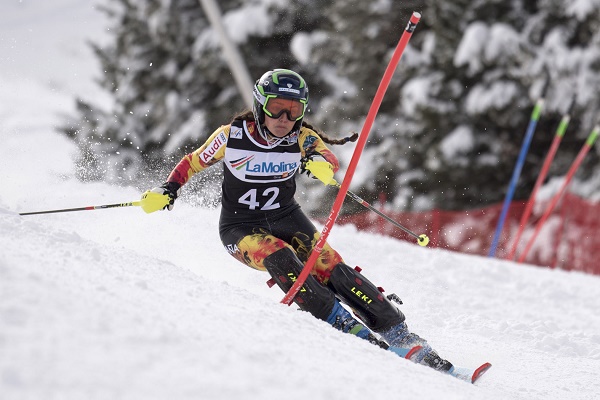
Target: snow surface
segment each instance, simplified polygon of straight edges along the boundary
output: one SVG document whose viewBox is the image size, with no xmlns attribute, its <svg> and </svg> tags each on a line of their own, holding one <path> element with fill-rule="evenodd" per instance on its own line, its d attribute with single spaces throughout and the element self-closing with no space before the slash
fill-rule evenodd
<svg viewBox="0 0 600 400">
<path fill-rule="evenodd" d="M 40 1 L 0 2 L 2 53 L 0 73 L 0 399 L 306 399 L 387 398 L 418 399 L 600 399 L 600 314 L 600 278 L 427 248 L 357 231 L 353 226 L 335 226 L 329 240 L 350 265 L 360 265 L 371 280 L 404 299 L 402 309 L 412 330 L 428 339 L 442 355 L 458 365 L 474 367 L 487 360 L 494 366 L 475 386 L 398 358 L 351 335 L 344 335 L 307 314 L 279 303 L 282 293 L 265 285 L 268 275 L 245 268 L 226 253 L 217 237 L 218 211 L 194 207 L 185 202 L 195 195 L 188 192 L 172 211 L 147 215 L 135 207 L 34 216 L 18 216 L 16 212 L 118 203 L 139 199 L 139 192 L 102 183 L 83 184 L 74 178 L 75 145 L 55 131 L 61 114 L 74 110 L 74 94 L 93 95 L 90 83 L 96 73 L 83 40 L 104 35 L 101 16 L 71 26 L 92 11 L 87 1 Z M 40 49 L 49 59 L 37 62 L 30 58 L 34 47 L 42 44 L 55 47 Z"/>
</svg>

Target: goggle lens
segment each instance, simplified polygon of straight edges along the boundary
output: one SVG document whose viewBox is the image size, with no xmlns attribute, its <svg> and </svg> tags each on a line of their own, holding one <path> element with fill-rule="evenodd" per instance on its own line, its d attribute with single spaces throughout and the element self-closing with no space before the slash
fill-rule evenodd
<svg viewBox="0 0 600 400">
<path fill-rule="evenodd" d="M 275 119 L 280 118 L 283 113 L 286 113 L 289 120 L 292 121 L 296 121 L 300 119 L 304 116 L 304 104 L 300 100 L 274 97 L 268 97 L 265 102 L 263 109 L 268 116 Z"/>
</svg>

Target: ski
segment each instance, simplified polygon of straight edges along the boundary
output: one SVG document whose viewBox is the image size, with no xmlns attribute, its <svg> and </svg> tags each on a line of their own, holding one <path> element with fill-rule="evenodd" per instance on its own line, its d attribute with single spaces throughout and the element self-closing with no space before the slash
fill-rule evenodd
<svg viewBox="0 0 600 400">
<path fill-rule="evenodd" d="M 452 366 L 446 373 L 461 380 L 474 384 L 492 365 L 488 361 L 477 368 L 476 369 Z M 413 359 L 420 353 L 423 347 L 419 345 L 409 348 L 404 348 L 386 345 L 388 343 L 377 341 L 378 345 L 387 350 L 392 352 L 401 357 L 415 362 L 417 361 Z"/>
<path fill-rule="evenodd" d="M 488 361 L 474 370 L 470 368 L 458 367 L 453 367 L 448 373 L 453 376 L 457 378 L 471 383 L 475 383 L 481 376 L 490 369 L 492 365 Z"/>
</svg>

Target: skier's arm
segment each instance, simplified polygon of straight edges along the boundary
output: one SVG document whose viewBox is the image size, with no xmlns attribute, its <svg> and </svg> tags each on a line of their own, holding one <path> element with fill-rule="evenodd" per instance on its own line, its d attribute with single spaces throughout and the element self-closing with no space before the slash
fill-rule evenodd
<svg viewBox="0 0 600 400">
<path fill-rule="evenodd" d="M 224 157 L 226 145 L 230 129 L 230 125 L 222 126 L 216 130 L 200 148 L 191 153 L 184 156 L 171 172 L 166 182 L 159 186 L 147 191 L 142 196 L 142 200 L 151 206 L 146 207 L 142 206 L 146 212 L 153 212 L 162 209 L 172 210 L 175 202 L 179 195 L 182 187 L 193 175 L 216 163 Z"/>
<path fill-rule="evenodd" d="M 202 146 L 193 152 L 184 156 L 171 172 L 166 182 L 171 182 L 176 183 L 182 186 L 195 174 L 213 165 L 219 161 L 224 157 L 226 145 L 229 135 L 230 129 L 230 125 L 225 125 L 217 129 L 207 140 Z"/>
<path fill-rule="evenodd" d="M 299 141 L 301 149 L 301 154 L 303 158 L 312 158 L 317 155 L 322 157 L 333 166 L 333 172 L 337 172 L 340 166 L 338 159 L 329 149 L 317 133 L 310 129 L 303 127 L 301 130 L 299 137 Z"/>
</svg>

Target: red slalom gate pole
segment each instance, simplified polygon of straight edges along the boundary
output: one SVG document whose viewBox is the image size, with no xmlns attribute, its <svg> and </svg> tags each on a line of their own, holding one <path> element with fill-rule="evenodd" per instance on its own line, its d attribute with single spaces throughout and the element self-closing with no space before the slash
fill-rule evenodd
<svg viewBox="0 0 600 400">
<path fill-rule="evenodd" d="M 394 72 L 407 45 L 409 40 L 421 17 L 420 13 L 414 11 L 401 37 L 383 76 L 368 113 L 351 160 L 335 201 L 329 216 L 319 238 L 316 243 L 303 269 L 290 289 L 281 301 L 284 304 L 290 305 L 312 270 L 322 250 L 334 223 L 338 216 L 347 193 L 354 173 L 361 155 L 364 148 L 371 128 Z"/>
<path fill-rule="evenodd" d="M 551 200 L 539 222 L 537 224 L 534 232 L 517 262 L 523 262 L 531 248 L 536 238 L 544 224 L 559 201 L 570 183 L 574 175 L 583 161 L 588 152 L 593 145 L 600 133 L 600 125 L 597 125 L 590 134 L 586 142 L 580 151 L 574 162 L 572 164 L 563 183 L 558 192 Z"/>
<path fill-rule="evenodd" d="M 519 228 L 514 240 L 512 247 L 507 257 L 508 260 L 513 260 L 521 237 L 532 211 L 537 196 L 537 192 L 544 182 L 550 167 L 560 145 L 570 121 L 570 112 L 574 102 L 572 102 L 568 112 L 563 116 L 556 131 L 551 147 L 544 162 L 540 173 L 537 179 L 525 209 L 523 213 L 519 224 Z"/>
</svg>

